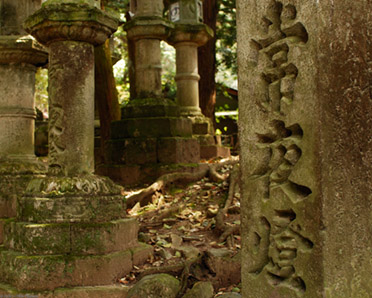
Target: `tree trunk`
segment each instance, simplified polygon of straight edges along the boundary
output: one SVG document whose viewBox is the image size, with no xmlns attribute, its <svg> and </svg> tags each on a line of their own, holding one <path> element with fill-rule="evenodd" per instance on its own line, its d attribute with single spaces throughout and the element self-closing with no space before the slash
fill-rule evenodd
<svg viewBox="0 0 372 298">
<path fill-rule="evenodd" d="M 203 46 L 198 49 L 198 63 L 200 78 L 199 87 L 200 107 L 203 114 L 207 117 L 212 119 L 215 124 L 215 115 L 214 117 L 216 98 L 216 85 L 215 81 L 216 65 L 216 37 L 213 37 L 207 44 Z M 214 33 L 216 33 L 216 28 L 217 16 L 219 8 L 218 0 L 211 0 L 209 1 L 204 1 L 203 9 L 204 23 L 213 29 Z"/>
<path fill-rule="evenodd" d="M 134 41 L 127 38 L 128 61 L 128 69 L 130 88 L 130 99 L 136 99 L 137 97 L 136 90 L 135 85 L 136 87 L 135 76 L 135 43 Z M 125 16 L 127 22 L 131 21 L 132 19 L 128 11 Z"/>
<path fill-rule="evenodd" d="M 114 77 L 111 57 L 111 53 L 109 45 L 109 39 L 104 44 L 95 48 L 95 101 L 98 108 L 100 121 L 101 151 L 101 158 L 105 163 L 104 155 L 106 142 L 110 139 L 110 126 L 112 121 L 116 120 L 120 120 L 121 114 L 120 106 L 118 100 L 118 96 Z"/>
</svg>

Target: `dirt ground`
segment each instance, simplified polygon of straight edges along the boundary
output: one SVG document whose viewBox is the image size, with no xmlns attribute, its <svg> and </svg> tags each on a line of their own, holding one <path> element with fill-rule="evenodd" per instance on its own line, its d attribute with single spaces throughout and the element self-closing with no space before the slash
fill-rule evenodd
<svg viewBox="0 0 372 298">
<path fill-rule="evenodd" d="M 228 178 L 224 181 L 214 182 L 208 177 L 188 185 L 169 185 L 164 189 L 153 194 L 147 205 L 143 206 L 137 203 L 132 209 L 128 209 L 128 216 L 137 218 L 140 224 L 139 240 L 154 246 L 154 256 L 148 259 L 147 263 L 140 267 L 136 267 L 130 274 L 122 278 L 120 282 L 126 285 L 132 285 L 146 275 L 157 273 L 168 273 L 180 279 L 185 289 L 190 288 L 196 281 L 211 281 L 215 290 L 215 298 L 225 292 L 240 292 L 240 256 L 241 242 L 239 229 L 240 225 L 240 197 L 239 186 L 230 191 L 233 195 L 229 203 L 225 206 L 229 194 L 230 180 L 229 175 L 232 171 L 234 165 L 226 165 L 219 168 L 218 173 Z M 124 195 L 129 196 L 141 189 L 127 189 Z M 224 210 L 218 223 L 218 210 Z M 227 236 L 223 234 L 226 229 L 230 231 Z M 221 161 L 208 161 L 216 163 Z"/>
</svg>

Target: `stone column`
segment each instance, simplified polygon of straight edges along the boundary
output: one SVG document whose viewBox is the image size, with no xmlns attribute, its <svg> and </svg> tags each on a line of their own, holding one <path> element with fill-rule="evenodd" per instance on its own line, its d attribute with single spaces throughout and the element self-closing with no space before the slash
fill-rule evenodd
<svg viewBox="0 0 372 298">
<path fill-rule="evenodd" d="M 205 44 L 213 34 L 209 27 L 203 24 L 196 24 L 192 25 L 176 25 L 175 29 L 169 41 L 176 48 L 176 75 L 175 79 L 177 83 L 177 102 L 180 108 L 181 114 L 187 116 L 201 116 L 201 110 L 199 106 L 199 80 L 200 78 L 198 70 L 198 53 L 197 48 Z"/>
<path fill-rule="evenodd" d="M 137 0 L 136 5 L 132 4 L 132 9 L 135 8 L 133 20 L 125 26 L 128 33 L 128 39 L 135 40 L 135 87 L 137 98 L 146 98 L 161 97 L 162 93 L 161 78 L 161 73 L 162 69 L 161 62 L 161 53 L 160 42 L 167 37 L 168 33 L 169 24 L 162 18 L 164 6 L 162 0 Z"/>
<path fill-rule="evenodd" d="M 371 26 L 372 17 L 370 13 L 372 6 L 371 1 L 334 1 L 238 0 L 238 31 L 241 163 L 242 183 L 242 232 L 243 246 L 242 269 L 243 297 L 369 297 L 372 292 L 372 245 L 371 228 L 372 158 L 371 149 L 372 129 L 371 82 L 372 67 Z"/>
<path fill-rule="evenodd" d="M 14 217 L 16 213 L 16 197 L 22 193 L 33 174 L 39 174 L 45 171 L 45 167 L 37 162 L 34 152 L 34 124 L 36 116 L 34 105 L 35 75 L 36 67 L 47 63 L 47 54 L 36 41 L 23 30 L 21 24 L 25 18 L 40 6 L 40 1 L 8 1 L 1 1 L 0 10 L 0 245 L 3 241 L 3 227 L 7 218 Z"/>
<path fill-rule="evenodd" d="M 7 283 L 20 290 L 27 291 L 51 291 L 57 288 L 83 286 L 110 285 L 120 277 L 130 272 L 132 266 L 146 259 L 149 252 L 148 247 L 140 247 L 137 241 L 138 223 L 134 220 L 125 218 L 125 202 L 121 194 L 121 188 L 108 179 L 94 175 L 93 147 L 94 135 L 94 45 L 102 44 L 117 28 L 118 20 L 105 13 L 95 6 L 98 1 L 59 1 L 52 0 L 44 2 L 42 8 L 26 20 L 25 27 L 37 40 L 48 47 L 50 52 L 49 75 L 50 121 L 49 126 L 49 172 L 47 176 L 34 178 L 28 185 L 24 196 L 19 199 L 16 221 L 6 223 L 5 230 L 4 250 L 0 251 L 0 278 L 2 283 Z M 66 296 L 80 296 L 73 290 L 67 290 Z M 105 291 L 99 293 L 108 295 Z"/>
</svg>

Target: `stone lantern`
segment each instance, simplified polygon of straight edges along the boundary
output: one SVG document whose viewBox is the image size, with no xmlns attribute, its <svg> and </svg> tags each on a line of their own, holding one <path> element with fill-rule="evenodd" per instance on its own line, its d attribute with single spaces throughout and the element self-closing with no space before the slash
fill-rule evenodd
<svg viewBox="0 0 372 298">
<path fill-rule="evenodd" d="M 0 282 L 26 292 L 37 292 L 52 291 L 57 288 L 65 288 L 66 297 L 81 297 L 80 290 L 73 287 L 89 287 L 91 297 L 97 290 L 103 297 L 113 297 L 112 291 L 122 293 L 122 289 L 111 285 L 114 281 L 130 272 L 133 266 L 145 259 L 152 248 L 141 246 L 137 243 L 138 223 L 134 220 L 125 217 L 126 206 L 121 193 L 122 189 L 107 178 L 94 175 L 94 47 L 105 42 L 118 26 L 118 20 L 100 9 L 99 1 L 91 0 L 48 0 L 24 22 L 25 29 L 41 43 L 49 48 L 49 166 L 47 175 L 36 177 L 29 182 L 23 196 L 19 196 L 16 219 L 5 224 L 4 248 L 0 252 Z M 1 284 L 0 293 L 3 293 Z M 97 288 L 93 286 L 106 286 Z"/>
<path fill-rule="evenodd" d="M 21 0 L 17 1 L 11 0 L 1 0 L 0 5 L 0 246 L 4 241 L 4 227 L 6 222 L 16 215 L 16 200 L 23 192 L 28 182 L 35 175 L 45 172 L 45 166 L 37 161 L 34 152 L 34 126 L 36 117 L 34 100 L 35 82 L 35 74 L 37 67 L 47 63 L 48 55 L 44 48 L 26 33 L 22 27 L 23 20 L 41 6 L 41 1 Z"/>
<path fill-rule="evenodd" d="M 172 22 L 177 23 L 186 24 L 186 23 L 190 24 L 203 23 L 203 5 L 202 1 L 198 0 L 181 0 L 174 2 L 170 5 L 169 12 L 169 17 Z"/>
<path fill-rule="evenodd" d="M 212 29 L 203 23 L 202 10 L 202 1 L 198 0 L 181 0 L 170 4 L 169 18 L 175 25 L 167 42 L 175 47 L 176 51 L 176 75 L 175 79 L 177 84 L 177 103 L 179 107 L 181 115 L 192 120 L 193 126 L 193 135 L 199 138 L 200 144 L 200 152 L 201 158 L 208 159 L 217 156 L 224 156 L 229 155 L 229 149 L 215 145 L 215 141 L 213 135 L 213 125 L 210 120 L 202 115 L 199 105 L 199 83 L 200 77 L 198 71 L 198 48 L 208 42 L 214 35 Z"/>
</svg>

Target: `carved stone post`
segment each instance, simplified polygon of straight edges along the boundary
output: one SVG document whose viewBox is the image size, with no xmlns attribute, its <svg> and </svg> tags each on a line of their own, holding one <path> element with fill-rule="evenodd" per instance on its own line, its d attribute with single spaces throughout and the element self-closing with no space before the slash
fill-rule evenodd
<svg viewBox="0 0 372 298">
<path fill-rule="evenodd" d="M 372 243 L 371 230 L 372 198 L 371 148 L 372 132 L 371 79 L 372 67 L 371 25 L 372 17 L 370 13 L 372 6 L 371 1 L 334 1 L 238 0 L 239 91 L 242 192 L 242 232 L 243 246 L 242 269 L 243 297 L 368 297 L 372 291 Z"/>
<path fill-rule="evenodd" d="M 7 218 L 14 217 L 16 213 L 16 199 L 24 190 L 29 179 L 35 174 L 39 174 L 45 171 L 45 167 L 37 162 L 34 152 L 34 126 L 36 115 L 34 105 L 35 75 L 36 67 L 47 63 L 47 54 L 35 40 L 22 29 L 22 21 L 37 9 L 41 1 L 12 1 L 1 1 L 0 8 L 0 245 L 3 241 L 3 227 Z"/>
<path fill-rule="evenodd" d="M 49 127 L 49 172 L 47 176 L 33 179 L 27 186 L 25 197 L 19 198 L 16 221 L 7 223 L 4 243 L 5 249 L 0 252 L 0 276 L 2 282 L 27 291 L 50 291 L 56 288 L 84 286 L 109 285 L 131 270 L 132 266 L 146 258 L 149 251 L 146 247 L 139 247 L 137 240 L 138 225 L 136 221 L 125 218 L 125 202 L 121 194 L 121 188 L 117 186 L 109 179 L 93 175 L 94 165 L 93 156 L 94 124 L 94 57 L 93 46 L 103 43 L 117 28 L 118 20 L 105 13 L 95 6 L 98 1 L 57 1 L 52 0 L 44 2 L 42 8 L 26 20 L 25 27 L 37 40 L 48 47 L 50 52 L 49 71 L 50 120 Z M 70 296 L 80 297 L 78 292 L 71 291 Z"/>
</svg>

